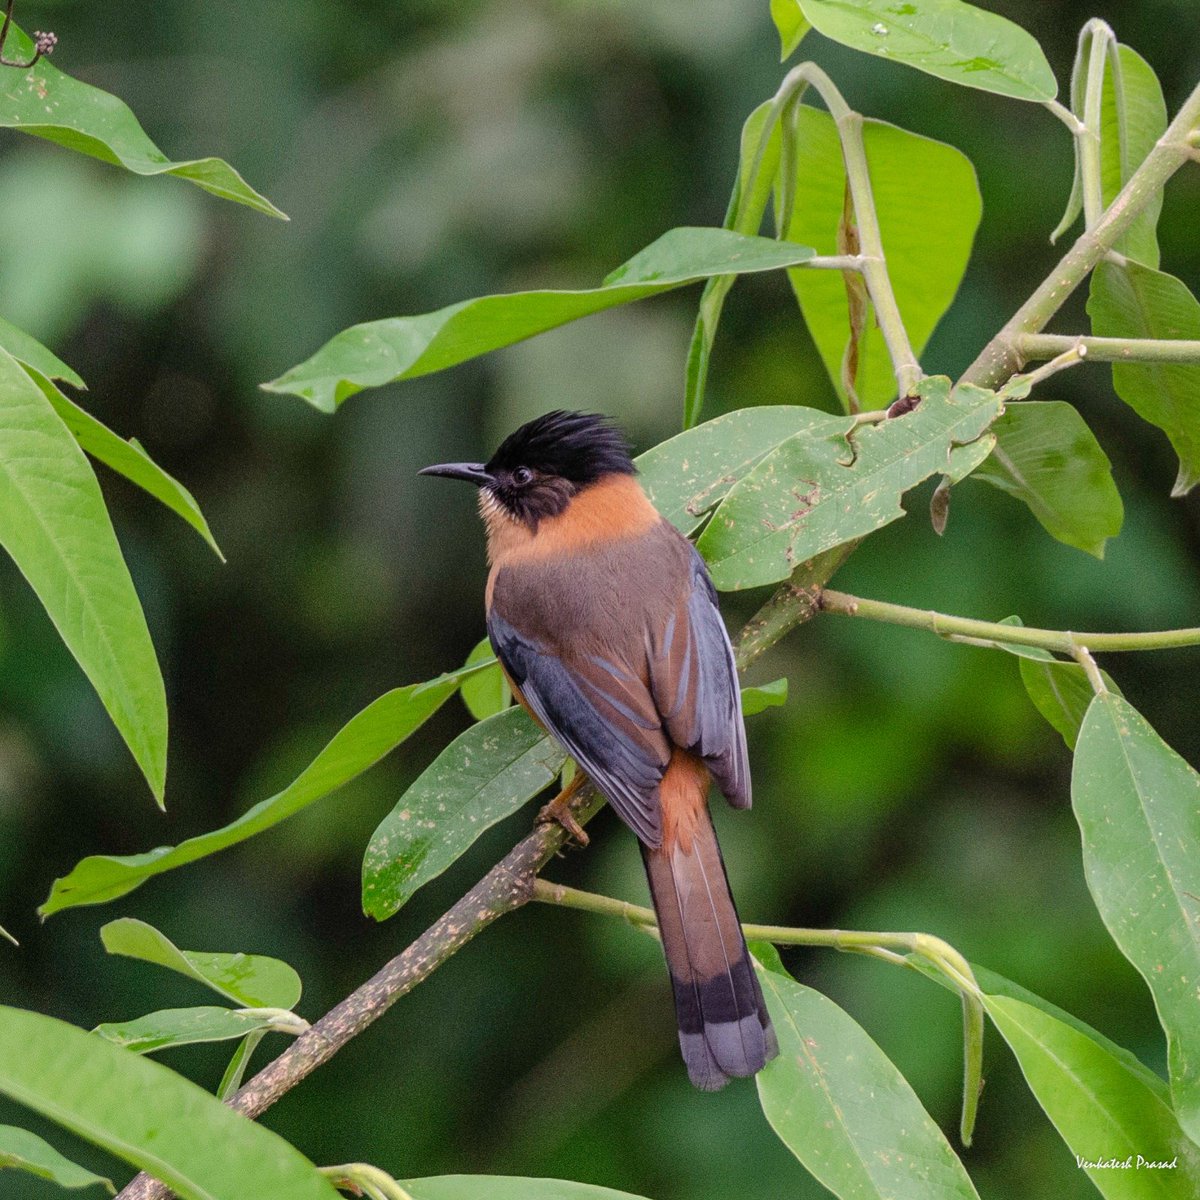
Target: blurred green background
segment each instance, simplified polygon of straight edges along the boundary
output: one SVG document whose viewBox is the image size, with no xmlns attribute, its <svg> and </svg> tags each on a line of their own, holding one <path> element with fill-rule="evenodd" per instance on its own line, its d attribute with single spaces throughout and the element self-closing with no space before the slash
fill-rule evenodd
<svg viewBox="0 0 1200 1200">
<path fill-rule="evenodd" d="M 0 998 L 87 1026 L 205 997 L 182 978 L 103 955 L 96 929 L 117 914 L 147 918 L 185 947 L 274 953 L 296 964 L 308 985 L 300 1011 L 314 1019 L 405 945 L 523 833 L 533 810 L 511 819 L 384 927 L 360 915 L 358 867 L 369 832 L 467 716 L 457 700 L 385 765 L 289 824 L 232 852 L 157 880 L 118 904 L 35 921 L 50 882 L 88 852 L 137 852 L 221 825 L 289 780 L 349 716 L 385 689 L 455 667 L 482 634 L 483 544 L 468 494 L 414 476 L 429 461 L 484 456 L 511 426 L 554 405 L 605 410 L 624 421 L 642 449 L 677 430 L 695 290 L 606 314 L 443 374 L 356 397 L 335 419 L 255 390 L 348 323 L 528 286 L 587 286 L 671 225 L 720 223 L 733 176 L 740 122 L 782 77 L 766 5 L 674 0 L 280 2 L 96 4 L 21 4 L 21 23 L 59 32 L 58 67 L 123 96 L 172 158 L 222 154 L 292 216 L 279 224 L 170 180 L 144 181 L 10 133 L 0 155 L 0 313 L 52 346 L 89 381 L 92 411 L 145 446 L 197 494 L 230 561 L 222 567 L 186 526 L 121 481 L 101 476 L 166 672 L 172 728 L 167 815 L 160 815 L 88 686 L 10 563 L 0 564 L 0 919 L 23 943 L 0 949 Z M 1068 796 L 1070 756 L 1025 699 L 1012 657 L 829 616 L 803 628 L 755 669 L 755 681 L 788 675 L 791 703 L 752 720 L 755 812 L 717 817 L 744 917 L 784 923 L 927 930 L 1088 1020 L 1159 1067 L 1163 1049 L 1148 994 L 1110 942 L 1087 896 Z M 665 975 L 654 942 L 618 922 L 535 907 L 501 921 L 266 1117 L 318 1163 L 369 1160 L 402 1177 L 457 1171 L 563 1175 L 666 1200 L 770 1199 L 824 1195 L 770 1133 L 748 1083 L 711 1097 L 691 1090 L 677 1056 Z M 976 483 L 956 488 L 946 537 L 933 535 L 918 493 L 909 518 L 874 536 L 836 579 L 843 590 L 971 615 L 1071 628 L 1146 628 L 1197 623 L 1200 503 L 1167 499 L 1176 468 L 1166 440 L 1115 401 L 1106 367 L 1059 375 L 1043 394 L 1076 402 L 1111 455 L 1128 517 L 1104 564 L 1050 540 L 1021 506 Z M 957 373 L 1057 260 L 1048 240 L 1070 187 L 1069 135 L 1050 114 L 845 51 L 812 34 L 802 50 L 828 68 L 855 108 L 960 146 L 977 165 L 986 211 L 966 283 L 924 358 L 926 369 Z M 961 1066 L 957 1002 L 927 981 L 870 960 L 791 951 L 787 965 L 845 1006 L 893 1057 L 946 1131 L 956 1128 Z M 747 278 L 733 291 L 715 358 L 709 410 L 766 402 L 831 406 L 833 396 L 781 276 Z M 991 1037 L 977 1141 L 964 1158 L 985 1200 L 1084 1197 L 1095 1193 L 1027 1092 L 999 1039 Z M 1159 70 L 1171 110 L 1195 83 L 1200 17 L 1193 0 L 989 0 L 1039 36 L 1065 87 L 1080 23 L 1101 14 Z M 1195 650 L 1106 661 L 1128 696 L 1179 751 L 1200 763 Z M 554 863 L 551 878 L 643 901 L 634 841 L 607 812 L 595 822 L 592 848 Z M 1200 285 L 1200 169 L 1171 183 L 1161 229 L 1165 268 Z M 214 1087 L 227 1051 L 176 1051 L 170 1064 Z M 53 1190 L 5 1172 L 0 1197 L 43 1197 Z M 1060 331 L 1084 329 L 1081 295 L 1056 320 Z M 731 626 L 761 597 L 726 598 Z"/>
</svg>

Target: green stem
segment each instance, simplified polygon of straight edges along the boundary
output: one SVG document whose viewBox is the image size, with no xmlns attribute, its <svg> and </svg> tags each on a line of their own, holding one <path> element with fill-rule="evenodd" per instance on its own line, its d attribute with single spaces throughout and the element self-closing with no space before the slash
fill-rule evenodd
<svg viewBox="0 0 1200 1200">
<path fill-rule="evenodd" d="M 1101 161 L 1100 157 L 1103 89 L 1109 44 L 1115 43 L 1115 36 L 1109 26 L 1103 20 L 1093 19 L 1086 23 L 1081 34 L 1081 43 L 1090 39 L 1082 129 L 1078 133 L 1082 192 L 1086 227 L 1090 229 L 1097 223 L 1103 212 Z"/>
<path fill-rule="evenodd" d="M 854 596 L 825 588 L 820 597 L 819 606 L 823 611 L 864 618 L 929 631 L 947 639 L 987 644 L 994 643 L 1030 646 L 1073 656 L 1082 648 L 1092 652 L 1140 651 L 1200 645 L 1200 628 L 1185 628 L 1161 631 L 1123 633 L 1101 632 L 1070 632 L 998 623 L 962 617 Z"/>
<path fill-rule="evenodd" d="M 1021 336 L 1039 332 L 1173 175 L 1192 155 L 1188 140 L 1200 123 L 1200 86 L 1196 87 L 1186 100 L 1171 125 L 1092 228 L 1085 231 L 1050 274 L 997 335 L 992 339 L 962 377 L 962 381 L 985 387 L 996 387 L 1024 365 L 1017 344 Z"/>
<path fill-rule="evenodd" d="M 779 90 L 766 123 L 755 165 L 755 171 L 764 154 L 773 124 L 790 104 L 798 105 L 806 88 L 811 87 L 820 95 L 837 126 L 859 235 L 861 254 L 857 256 L 894 369 L 900 396 L 910 395 L 923 374 L 909 341 L 888 273 L 862 133 L 863 117 L 851 109 L 830 77 L 814 63 L 805 62 L 789 72 Z"/>
<path fill-rule="evenodd" d="M 1084 351 L 1088 359 L 1103 362 L 1129 361 L 1134 362 L 1181 362 L 1200 363 L 1200 340 L 1170 339 L 1149 339 L 1081 336 L 1035 333 L 1017 335 L 1013 343 L 1015 350 L 1024 361 L 1051 359 L 1074 348 Z"/>
<path fill-rule="evenodd" d="M 961 1129 L 963 1143 L 970 1146 L 982 1077 L 983 1025 L 984 1018 L 981 993 L 970 964 L 953 946 L 930 934 L 915 932 L 859 931 L 752 924 L 741 925 L 745 938 L 783 945 L 828 948 L 880 958 L 891 963 L 919 970 L 918 963 L 924 962 L 945 979 L 962 996 L 964 1023 L 964 1094 Z M 637 927 L 657 930 L 656 914 L 648 908 L 605 896 L 538 879 L 533 884 L 531 899 L 535 901 L 621 919 Z"/>
</svg>

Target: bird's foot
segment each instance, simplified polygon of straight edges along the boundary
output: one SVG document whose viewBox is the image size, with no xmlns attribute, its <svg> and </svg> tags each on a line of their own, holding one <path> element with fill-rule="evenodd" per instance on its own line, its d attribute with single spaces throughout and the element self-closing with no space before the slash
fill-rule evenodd
<svg viewBox="0 0 1200 1200">
<path fill-rule="evenodd" d="M 570 783 L 565 786 L 554 799 L 541 808 L 536 819 L 537 825 L 558 824 L 581 848 L 589 845 L 590 839 L 574 815 L 570 807 L 573 799 L 585 780 L 585 776 L 578 769 Z"/>
</svg>

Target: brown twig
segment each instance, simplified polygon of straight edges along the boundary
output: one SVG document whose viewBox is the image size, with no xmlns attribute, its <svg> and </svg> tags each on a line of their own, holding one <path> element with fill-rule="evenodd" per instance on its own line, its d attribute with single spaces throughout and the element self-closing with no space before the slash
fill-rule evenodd
<svg viewBox="0 0 1200 1200">
<path fill-rule="evenodd" d="M 532 831 L 420 937 L 329 1012 L 241 1088 L 228 1102 L 232 1108 L 253 1119 L 263 1112 L 387 1012 L 390 1007 L 501 915 L 517 910 L 532 899 L 538 874 L 563 846 L 567 835 L 559 824 L 541 824 Z M 740 671 L 788 632 L 816 614 L 820 589 L 853 547 L 843 547 L 804 564 L 776 592 L 740 634 L 734 653 Z M 172 1194 L 167 1186 L 143 1172 L 121 1191 L 116 1200 L 167 1200 Z M 603 800 L 590 786 L 577 789 L 570 802 L 569 812 L 582 826 L 603 806 Z"/>
</svg>

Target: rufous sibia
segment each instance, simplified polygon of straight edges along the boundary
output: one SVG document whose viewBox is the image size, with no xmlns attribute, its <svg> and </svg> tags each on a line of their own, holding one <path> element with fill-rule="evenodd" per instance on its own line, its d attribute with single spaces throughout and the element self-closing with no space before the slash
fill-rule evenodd
<svg viewBox="0 0 1200 1200">
<path fill-rule="evenodd" d="M 486 464 L 450 463 L 428 467 L 421 473 L 465 480 L 478 487 L 491 567 L 486 590 L 487 627 L 492 646 L 520 704 L 556 739 L 639 839 L 674 992 L 680 1044 L 690 1079 L 701 1090 L 718 1090 L 732 1077 L 753 1076 L 779 1049 L 743 936 L 707 804 L 711 781 L 735 808 L 749 808 L 752 791 L 734 656 L 705 564 L 694 548 L 654 507 L 637 480 L 627 441 L 615 425 L 596 415 L 556 411 L 528 423 L 509 436 Z"/>
</svg>

